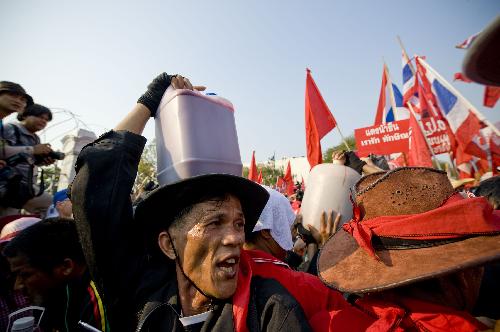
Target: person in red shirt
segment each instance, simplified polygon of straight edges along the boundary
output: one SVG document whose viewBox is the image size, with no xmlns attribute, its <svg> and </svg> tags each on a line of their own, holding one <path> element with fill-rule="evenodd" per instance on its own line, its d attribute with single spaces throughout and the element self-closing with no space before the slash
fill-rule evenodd
<svg viewBox="0 0 500 332">
<path fill-rule="evenodd" d="M 251 270 L 254 275 L 275 279 L 286 288 L 301 305 L 312 329 L 316 331 L 328 331 L 336 328 L 343 331 L 364 331 L 374 322 L 373 318 L 350 305 L 339 292 L 328 288 L 316 276 L 306 273 L 293 270 L 284 262 L 286 252 L 292 249 L 293 244 L 290 228 L 296 218 L 286 197 L 277 191 L 265 186 L 270 195 L 270 197 L 255 226 L 252 234 L 246 241 L 244 247 L 251 260 Z"/>
<path fill-rule="evenodd" d="M 477 298 L 485 264 L 500 259 L 500 213 L 494 211 L 486 199 L 481 197 L 465 198 L 454 190 L 445 173 L 434 169 L 417 167 L 403 167 L 391 171 L 372 174 L 360 179 L 354 189 L 354 218 L 326 242 L 319 255 L 318 262 L 319 277 L 328 286 L 339 291 L 358 295 L 355 305 L 364 311 L 380 319 L 369 328 L 373 331 L 387 330 L 396 331 L 482 331 L 488 328 L 470 314 Z"/>
</svg>

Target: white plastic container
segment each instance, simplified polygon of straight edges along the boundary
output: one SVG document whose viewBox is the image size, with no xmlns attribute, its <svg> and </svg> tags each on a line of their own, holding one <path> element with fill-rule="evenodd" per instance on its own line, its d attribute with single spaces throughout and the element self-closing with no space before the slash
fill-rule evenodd
<svg viewBox="0 0 500 332">
<path fill-rule="evenodd" d="M 213 173 L 231 174 L 241 176 L 242 172 L 242 166 L 235 123 L 233 105 L 226 99 L 216 96 L 207 96 L 195 91 L 169 88 L 165 93 L 160 104 L 156 119 L 157 176 L 160 185 L 170 184 L 179 180 L 198 175 Z"/>
<path fill-rule="evenodd" d="M 331 210 L 335 211 L 333 218 L 340 212 L 341 216 L 337 230 L 344 223 L 348 221 L 352 218 L 352 205 L 350 199 L 350 190 L 361 177 L 357 172 L 350 168 L 342 165 L 326 164 L 319 164 L 312 169 L 309 175 L 308 180 L 301 207 L 301 211 L 304 226 L 311 224 L 320 231 L 320 220 L 323 210 L 327 212 Z"/>
</svg>

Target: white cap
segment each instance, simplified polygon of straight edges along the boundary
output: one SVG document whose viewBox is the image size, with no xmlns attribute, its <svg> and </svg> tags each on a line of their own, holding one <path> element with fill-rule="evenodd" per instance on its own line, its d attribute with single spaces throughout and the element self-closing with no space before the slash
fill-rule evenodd
<svg viewBox="0 0 500 332">
<path fill-rule="evenodd" d="M 18 233 L 41 220 L 40 218 L 32 217 L 23 217 L 12 221 L 6 224 L 2 229 L 0 235 L 0 244 L 12 240 Z"/>
<path fill-rule="evenodd" d="M 291 250 L 293 246 L 291 231 L 291 227 L 296 217 L 288 199 L 282 194 L 268 186 L 262 185 L 269 193 L 270 195 L 269 199 L 256 224 L 253 230 L 255 232 L 262 230 L 270 230 L 270 234 L 283 250 Z"/>
</svg>

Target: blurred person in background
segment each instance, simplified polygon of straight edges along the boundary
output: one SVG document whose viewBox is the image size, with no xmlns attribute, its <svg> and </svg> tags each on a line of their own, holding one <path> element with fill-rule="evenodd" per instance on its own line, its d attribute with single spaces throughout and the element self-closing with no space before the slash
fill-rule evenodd
<svg viewBox="0 0 500 332">
<path fill-rule="evenodd" d="M 53 204 L 58 213 L 59 217 L 67 219 L 73 219 L 72 204 L 72 203 L 68 196 L 68 189 L 64 189 L 55 193 L 53 199 Z"/>
<path fill-rule="evenodd" d="M 47 308 L 41 323 L 43 331 L 78 331 L 78 322 L 82 321 L 102 331 L 109 331 L 106 315 L 100 296 L 89 274 L 77 233 L 75 224 L 73 220 L 57 218 L 43 220 L 23 230 L 3 248 L 3 253 L 9 262 L 12 275 L 15 280 L 15 289 L 24 292 L 30 300 L 31 304 Z"/>
<path fill-rule="evenodd" d="M 46 166 L 56 162 L 51 156 L 52 151 L 50 144 L 42 144 L 37 132 L 44 129 L 48 122 L 52 120 L 52 112 L 46 107 L 38 104 L 34 104 L 27 107 L 23 112 L 19 113 L 17 117 L 20 123 L 11 123 L 3 126 L 3 138 L 9 146 L 21 148 L 25 151 L 17 156 L 24 158 L 13 167 L 22 175 L 18 193 L 8 193 L 10 201 L 3 204 L 4 208 L 3 215 L 16 214 L 22 208 L 30 213 L 37 214 L 44 217 L 49 206 L 52 200 L 52 196 L 48 193 L 44 191 L 43 175 L 39 185 L 37 183 L 38 169 L 38 165 Z"/>
<path fill-rule="evenodd" d="M 8 318 L 9 314 L 31 304 L 27 296 L 20 290 L 14 290 L 15 280 L 11 276 L 8 260 L 4 256 L 0 254 L 0 331 L 6 331 L 8 324 Z M 33 217 L 23 217 L 7 223 L 1 230 L 0 235 L 0 251 L 23 230 L 32 225 L 40 221 L 41 219 Z"/>
</svg>

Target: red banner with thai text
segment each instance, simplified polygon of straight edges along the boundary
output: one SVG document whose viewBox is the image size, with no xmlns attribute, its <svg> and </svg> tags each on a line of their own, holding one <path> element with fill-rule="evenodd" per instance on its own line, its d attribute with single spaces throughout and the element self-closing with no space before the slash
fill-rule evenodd
<svg viewBox="0 0 500 332">
<path fill-rule="evenodd" d="M 402 152 L 406 153 L 408 150 L 408 142 L 409 120 L 407 119 L 363 128 L 355 129 L 354 133 L 356 142 L 357 154 L 361 157 L 368 156 L 369 154 L 386 155 L 393 153 Z"/>
<path fill-rule="evenodd" d="M 427 117 L 422 117 L 421 122 L 426 138 L 429 144 L 432 148 L 435 155 L 452 151 L 452 147 L 454 143 L 453 139 L 453 135 L 444 120 L 431 116 Z"/>
</svg>

